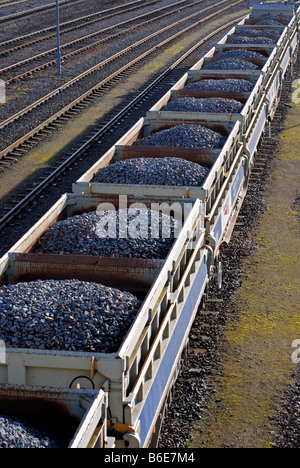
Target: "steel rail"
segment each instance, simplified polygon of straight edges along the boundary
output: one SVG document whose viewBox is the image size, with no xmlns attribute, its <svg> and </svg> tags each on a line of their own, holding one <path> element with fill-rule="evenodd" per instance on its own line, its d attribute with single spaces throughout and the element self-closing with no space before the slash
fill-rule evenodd
<svg viewBox="0 0 300 468">
<path fill-rule="evenodd" d="M 43 191 L 48 186 L 72 164 L 96 143 L 116 125 L 145 98 L 160 84 L 172 74 L 183 62 L 199 48 L 221 33 L 225 30 L 233 26 L 244 18 L 246 16 L 242 16 L 217 29 L 202 39 L 186 52 L 161 74 L 116 115 L 106 124 L 91 137 L 86 142 L 61 164 L 47 177 L 41 182 L 4 216 L 0 220 L 0 231 L 17 215 Z M 237 2 L 241 3 L 242 1 Z"/>
</svg>

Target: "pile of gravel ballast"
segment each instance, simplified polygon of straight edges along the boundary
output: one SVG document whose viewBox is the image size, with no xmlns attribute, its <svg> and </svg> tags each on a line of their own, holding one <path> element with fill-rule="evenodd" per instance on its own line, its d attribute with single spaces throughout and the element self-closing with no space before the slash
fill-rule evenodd
<svg viewBox="0 0 300 468">
<path fill-rule="evenodd" d="M 94 177 L 93 182 L 142 185 L 178 186 L 201 186 L 209 173 L 209 169 L 198 164 L 179 158 L 138 158 L 136 159 L 131 159 L 118 162 L 100 170 Z"/>
<path fill-rule="evenodd" d="M 250 37 L 246 36 L 236 36 L 232 35 L 228 40 L 228 43 L 233 44 L 261 44 L 274 45 L 276 42 L 272 39 L 267 37 L 259 36 Z"/>
<path fill-rule="evenodd" d="M 240 113 L 243 107 L 243 104 L 233 99 L 215 98 L 200 98 L 187 97 L 173 100 L 163 108 L 164 111 L 183 112 L 191 112 L 214 113 Z"/>
<path fill-rule="evenodd" d="M 45 448 L 60 448 L 67 447 L 59 440 L 55 440 L 50 437 L 44 432 L 36 428 L 31 427 L 18 419 L 0 415 L 0 448 L 15 448 L 19 449 L 36 448 L 40 449 Z"/>
<path fill-rule="evenodd" d="M 203 69 L 210 70 L 257 70 L 261 68 L 251 62 L 238 58 L 226 58 L 228 59 L 223 59 L 218 61 L 209 63 L 204 66 Z"/>
<path fill-rule="evenodd" d="M 257 52 L 249 50 L 237 49 L 231 49 L 233 50 L 228 50 L 223 52 L 219 54 L 216 55 L 219 57 L 228 57 L 247 58 L 254 58 L 265 59 L 267 58 L 263 55 Z"/>
<path fill-rule="evenodd" d="M 76 280 L 64 280 L 60 281 L 52 280 L 38 281 L 0 287 L 0 339 L 4 341 L 7 347 L 16 348 L 42 349 L 60 351 L 78 351 L 111 353 L 117 351 L 137 314 L 142 302 L 129 293 L 106 287 L 96 283 L 89 283 Z"/>
<path fill-rule="evenodd" d="M 254 85 L 250 81 L 243 79 L 205 79 L 195 82 L 191 83 L 185 87 L 186 89 L 191 90 L 216 91 L 233 92 L 252 92 Z"/>
<path fill-rule="evenodd" d="M 35 248 L 35 252 L 44 254 L 85 255 L 92 255 L 110 257 L 157 259 L 165 259 L 168 255 L 180 226 L 171 216 L 149 209 L 136 209 L 131 208 L 115 211 L 109 210 L 86 213 L 72 217 L 56 223 L 48 229 L 38 241 Z M 115 175 L 114 169 L 110 172 Z"/>
<path fill-rule="evenodd" d="M 234 35 L 245 36 L 280 36 L 281 33 L 276 30 L 262 30 L 244 29 L 240 29 L 234 33 Z"/>
<path fill-rule="evenodd" d="M 134 144 L 136 146 L 172 147 L 191 148 L 207 149 L 212 148 L 222 148 L 225 143 L 227 138 L 222 135 L 221 134 L 201 125 L 180 125 L 154 133 L 151 136 L 137 140 Z"/>
<path fill-rule="evenodd" d="M 256 24 L 258 26 L 282 26 L 284 25 L 280 22 L 276 20 L 272 19 L 265 19 Z"/>
</svg>

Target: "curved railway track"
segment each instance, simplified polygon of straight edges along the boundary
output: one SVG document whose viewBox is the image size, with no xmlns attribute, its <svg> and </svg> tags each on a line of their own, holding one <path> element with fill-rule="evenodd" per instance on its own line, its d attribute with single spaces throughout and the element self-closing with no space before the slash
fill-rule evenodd
<svg viewBox="0 0 300 468">
<path fill-rule="evenodd" d="M 117 66 L 117 70 L 103 79 L 103 71 L 106 66 L 135 50 L 163 34 L 170 31 L 174 28 L 173 24 L 167 26 L 135 43 L 113 55 L 77 76 L 61 86 L 0 123 L 0 130 L 10 127 L 13 123 L 39 108 L 46 105 L 51 101 L 51 105 L 55 99 L 59 101 L 58 106 L 59 110 L 49 115 L 47 119 L 41 122 L 27 133 L 4 149 L 0 153 L 0 161 L 5 156 L 10 156 L 12 152 L 25 143 L 59 118 L 66 115 L 77 106 L 81 104 L 87 99 L 99 92 L 105 87 L 123 76 L 135 66 L 145 60 L 152 54 L 183 35 L 202 24 L 206 23 L 223 13 L 243 3 L 243 0 L 239 0 L 233 3 L 227 0 L 223 0 L 216 5 L 208 7 L 201 11 L 202 18 L 195 21 L 190 25 L 182 29 L 161 42 L 151 47 L 145 52 L 128 61 L 127 65 Z M 82 94 L 82 88 L 78 88 L 76 100 L 74 98 L 73 91 L 75 86 L 80 85 L 91 75 L 95 75 L 95 83 L 92 87 L 89 82 L 86 90 Z M 68 104 L 62 107 L 61 102 L 62 98 L 72 87 L 72 95 L 69 99 Z M 180 21 L 183 26 L 187 20 L 186 18 Z M 208 14 L 210 11 L 217 9 L 214 13 Z M 179 23 L 176 26 L 177 29 Z"/>
<path fill-rule="evenodd" d="M 182 68 L 189 69 L 191 62 L 191 56 L 196 53 L 214 39 L 217 35 L 231 27 L 242 19 L 239 18 L 226 24 L 207 36 L 182 55 L 179 59 L 168 68 L 152 82 L 140 93 L 133 98 L 124 108 L 118 109 L 113 117 L 99 128 L 79 147 L 70 154 L 37 185 L 34 189 L 20 197 L 22 199 L 10 200 L 13 205 L 5 209 L 6 213 L 0 220 L 0 230 L 2 230 L 32 202 L 47 187 L 51 184 L 73 164 L 85 154 L 89 150 L 102 138 L 109 133 L 131 112 L 139 107 L 142 101 L 151 98 L 154 89 L 158 86 L 169 88 L 171 82 L 176 82 L 179 75 L 182 76 Z"/>
</svg>

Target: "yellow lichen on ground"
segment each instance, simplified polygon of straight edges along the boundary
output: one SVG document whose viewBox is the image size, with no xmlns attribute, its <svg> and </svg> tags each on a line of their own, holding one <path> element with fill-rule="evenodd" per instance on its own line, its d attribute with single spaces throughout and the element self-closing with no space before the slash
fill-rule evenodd
<svg viewBox="0 0 300 468">
<path fill-rule="evenodd" d="M 260 448 L 271 447 L 276 437 L 276 429 L 272 417 L 289 382 L 291 373 L 295 365 L 292 360 L 292 342 L 300 337 L 300 243 L 298 214 L 294 207 L 294 203 L 300 188 L 300 105 L 293 105 L 285 125 L 286 129 L 280 137 L 280 147 L 267 196 L 267 210 L 261 217 L 256 239 L 258 249 L 245 261 L 243 285 L 233 298 L 232 307 L 235 312 L 235 320 L 226 327 L 222 344 L 224 351 L 223 371 L 215 383 L 216 392 L 209 404 L 208 412 L 193 434 L 193 447 L 216 448 L 228 447 L 239 448 Z"/>
</svg>

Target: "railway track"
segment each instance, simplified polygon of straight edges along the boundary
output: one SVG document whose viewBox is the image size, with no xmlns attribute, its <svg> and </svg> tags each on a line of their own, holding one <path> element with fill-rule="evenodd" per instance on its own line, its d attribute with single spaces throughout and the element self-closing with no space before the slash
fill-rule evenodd
<svg viewBox="0 0 300 468">
<path fill-rule="evenodd" d="M 171 5 L 165 6 L 111 26 L 101 29 L 100 30 L 71 41 L 61 46 L 62 58 L 64 62 L 78 55 L 93 49 L 129 33 L 140 27 L 145 27 L 151 23 L 169 17 L 180 7 L 181 11 L 202 3 L 206 0 L 198 0 L 185 6 L 186 0 L 181 0 Z M 48 67 L 56 65 L 56 57 L 57 49 L 54 48 L 25 59 L 19 62 L 0 69 L 0 76 L 6 83 L 6 85 L 22 79 Z M 31 47 L 34 43 L 53 38 L 54 34 L 45 38 L 44 36 L 40 41 L 35 41 L 31 43 L 3 51 L 2 54 L 9 55 L 20 48 L 27 47 Z M 35 67 L 20 73 L 18 71 L 32 62 L 36 62 L 53 55 L 52 60 L 42 63 Z M 65 50 L 71 49 L 88 41 L 88 42 L 100 36 L 102 38 L 70 52 L 70 53 L 63 54 Z M 64 32 L 68 33 L 74 31 L 77 27 L 71 27 Z M 17 70 L 17 75 L 11 77 L 11 74 Z M 90 22 L 87 22 L 82 27 L 90 26 Z M 115 30 L 116 32 L 107 36 L 107 34 Z M 140 19 L 143 22 L 139 23 Z"/>
<path fill-rule="evenodd" d="M 206 15 L 204 18 L 198 19 L 190 25 L 182 29 L 161 42 L 153 46 L 123 66 L 118 65 L 117 61 L 131 52 L 148 43 L 174 28 L 174 25 L 169 25 L 135 43 L 113 55 L 77 76 L 53 91 L 49 93 L 7 119 L 0 123 L 0 130 L 10 127 L 13 123 L 36 110 L 57 99 L 59 101 L 58 106 L 58 111 L 51 115 L 37 126 L 33 128 L 27 133 L 4 149 L 0 153 L 0 161 L 5 156 L 10 156 L 15 157 L 12 153 L 31 138 L 60 118 L 80 105 L 87 99 L 99 92 L 110 83 L 114 83 L 117 78 L 119 79 L 131 70 L 134 66 L 139 65 L 151 55 L 193 29 L 201 25 L 210 21 L 221 14 L 243 3 L 243 0 L 238 0 L 232 4 L 229 0 L 224 0 L 215 5 L 208 7 L 201 11 L 201 16 Z M 81 93 L 82 89 L 77 90 L 77 98 L 74 100 L 73 92 L 75 85 L 82 84 L 91 74 L 95 76 L 94 86 L 90 86 L 90 81 L 83 94 Z M 117 70 L 103 79 L 103 69 L 115 61 Z M 72 88 L 72 94 L 67 105 L 61 107 L 62 96 Z M 180 21 L 183 26 L 187 20 L 186 18 Z M 207 14 L 216 8 L 218 9 L 213 13 Z"/>
<path fill-rule="evenodd" d="M 123 5 L 114 7 L 109 9 L 87 15 L 80 18 L 60 23 L 60 34 L 62 38 L 66 34 L 83 28 L 114 17 L 121 14 L 126 7 L 126 12 L 132 12 L 141 8 L 141 0 L 137 0 Z M 20 50 L 27 47 L 31 47 L 36 44 L 56 37 L 56 25 L 21 36 L 0 43 L 0 56 L 4 56 L 9 55 L 15 51 Z M 144 7 L 152 6 L 158 3 L 158 0 L 153 0 L 143 3 Z M 183 0 L 183 3 L 187 1 Z"/>
<path fill-rule="evenodd" d="M 86 141 L 70 154 L 66 155 L 66 159 L 57 165 L 46 177 L 42 179 L 34 189 L 21 195 L 16 199 L 10 201 L 10 205 L 3 209 L 5 213 L 0 220 L 0 230 L 2 230 L 30 204 L 39 196 L 43 190 L 51 184 L 73 164 L 78 160 L 101 139 L 108 134 L 135 109 L 140 107 L 142 101 L 151 98 L 154 88 L 156 92 L 159 85 L 162 89 L 169 88 L 171 82 L 176 82 L 184 67 L 189 68 L 193 54 L 199 54 L 199 50 L 205 46 L 221 33 L 236 24 L 241 18 L 236 19 L 236 20 L 226 24 L 204 38 L 185 53 L 153 81 L 140 93 L 135 96 L 126 106 L 121 109 L 117 109 L 115 114 L 109 121 L 104 123 L 91 135 L 86 140 Z M 8 156 L 9 159 L 14 156 Z"/>
<path fill-rule="evenodd" d="M 56 6 L 55 2 L 49 5 L 45 5 L 18 12 L 14 14 L 0 17 L 0 25 L 6 25 L 37 15 L 41 13 L 50 11 L 55 10 Z M 61 8 L 67 7 L 81 2 L 83 0 L 63 0 L 59 2 Z M 2 5 L 3 8 L 8 6 L 12 6 L 17 4 L 21 2 L 14 2 L 6 5 Z"/>
</svg>

